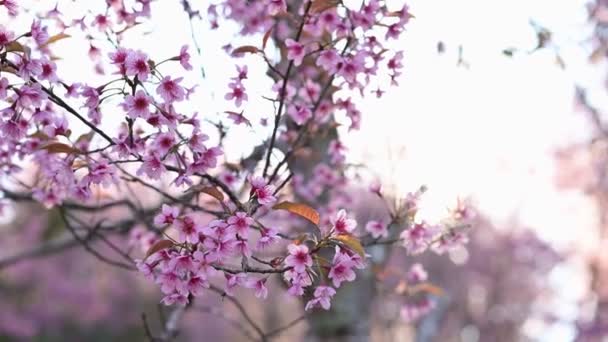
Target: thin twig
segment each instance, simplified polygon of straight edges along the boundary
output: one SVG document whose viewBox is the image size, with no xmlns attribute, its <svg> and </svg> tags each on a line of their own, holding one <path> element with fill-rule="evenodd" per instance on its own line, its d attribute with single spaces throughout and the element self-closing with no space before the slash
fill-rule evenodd
<svg viewBox="0 0 608 342">
<path fill-rule="evenodd" d="M 267 341 L 267 340 L 263 331 L 255 322 L 250 316 L 247 312 L 242 304 L 235 298 L 231 296 L 227 296 L 225 292 L 221 289 L 217 287 L 212 285 L 209 289 L 219 294 L 224 298 L 226 298 L 233 303 L 233 304 L 239 311 L 243 317 L 251 326 L 257 333 L 260 337 L 263 342 Z"/>
<path fill-rule="evenodd" d="M 290 60 L 287 68 L 281 89 L 279 94 L 280 98 L 280 102 L 275 118 L 274 125 L 271 137 L 270 144 L 267 151 L 265 165 L 263 171 L 263 177 L 265 178 L 267 174 L 268 168 L 270 164 L 270 160 L 276 139 L 278 128 L 286 98 L 286 91 L 289 77 L 292 69 L 294 65 L 294 61 Z M 306 20 L 312 4 L 312 0 L 308 0 L 301 22 L 296 35 L 295 40 L 297 43 L 300 40 Z"/>
</svg>

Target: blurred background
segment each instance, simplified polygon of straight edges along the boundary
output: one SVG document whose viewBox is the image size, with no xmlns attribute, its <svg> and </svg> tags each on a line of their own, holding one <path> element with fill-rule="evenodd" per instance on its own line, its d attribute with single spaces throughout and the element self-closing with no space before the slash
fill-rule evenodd
<svg viewBox="0 0 608 342">
<path fill-rule="evenodd" d="M 467 248 L 443 257 L 395 255 L 390 262 L 394 268 L 405 268 L 417 261 L 424 264 L 432 281 L 446 292 L 437 298 L 437 308 L 417 323 L 383 319 L 397 309 L 379 299 L 373 310 L 372 338 L 376 341 L 608 341 L 608 229 L 607 128 L 604 123 L 604 112 L 608 111 L 606 56 L 608 49 L 608 1 L 526 0 L 504 1 L 490 0 L 412 0 L 407 3 L 415 16 L 399 43 L 405 50 L 405 71 L 398 84 L 380 97 L 355 98 L 364 114 L 360 132 L 348 132 L 347 126 L 340 132 L 348 148 L 347 160 L 354 164 L 366 164 L 361 177 L 380 180 L 389 195 L 404 194 L 424 184 L 429 189 L 421 204 L 421 216 L 439 220 L 458 197 L 471 203 L 478 212 Z M 142 341 L 141 313 L 147 312 L 153 327 L 164 314 L 157 304 L 159 291 L 140 277 L 100 263 L 76 245 L 65 253 L 42 255 L 13 264 L 9 259 L 42 241 L 61 241 L 63 230 L 56 213 L 33 204 L 17 204 L 4 208 L 0 233 L 0 341 Z M 233 74 L 234 62 L 224 58 L 223 44 L 236 30 L 228 24 L 213 32 L 204 20 L 189 21 L 186 12 L 170 0 L 153 1 L 153 13 L 163 13 L 125 36 L 124 45 L 163 56 L 195 41 L 203 48 L 193 64 L 202 68 L 202 73 L 188 75 L 187 84 L 200 84 L 191 109 L 212 117 L 223 111 L 223 89 L 215 89 Z M 216 296 L 208 296 L 200 308 L 187 316 L 181 340 L 240 341 L 243 335 L 225 320 L 215 319 L 217 308 L 224 306 L 223 315 L 239 320 L 235 307 Z M 288 297 L 272 296 L 262 303 L 246 292 L 239 295 L 256 320 L 269 329 L 298 317 L 299 304 Z M 57 63 L 69 79 L 102 79 L 82 59 L 89 46 L 84 37 L 61 41 L 62 60 Z M 253 146 L 269 133 L 269 127 L 239 135 L 227 136 L 227 156 L 248 155 L 247 145 Z M 58 0 L 58 8 L 67 16 L 105 6 L 81 1 Z M 266 89 L 271 83 L 261 61 L 250 59 L 250 83 Z M 303 321 L 276 339 L 286 341 L 300 340 L 308 327 Z M 56 5 L 52 2 L 29 0 L 33 17 Z M 373 206 L 365 201 L 358 212 L 360 222 L 373 215 Z M 250 105 L 262 112 L 266 105 L 252 89 Z M 30 24 L 1 17 L 15 31 Z M 192 1 L 204 14 L 208 3 Z"/>
</svg>

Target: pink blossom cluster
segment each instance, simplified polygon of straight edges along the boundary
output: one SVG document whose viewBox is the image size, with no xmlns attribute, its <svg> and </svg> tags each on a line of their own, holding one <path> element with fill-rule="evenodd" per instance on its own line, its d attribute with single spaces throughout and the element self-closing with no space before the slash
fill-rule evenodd
<svg viewBox="0 0 608 342">
<path fill-rule="evenodd" d="M 99 74 L 111 73 L 104 84 L 64 81 L 57 69 L 50 46 L 64 33 L 53 34 L 42 20 L 35 20 L 27 32 L 14 32 L 0 25 L 0 103 L 8 105 L 0 110 L 0 164 L 3 175 L 18 176 L 23 162 L 32 162 L 39 170 L 34 184 L 28 188 L 33 198 L 49 207 L 92 203 L 99 188 L 139 183 L 158 192 L 165 202 L 150 222 L 131 227 L 129 244 L 140 247 L 146 256 L 137 262 L 137 269 L 161 288 L 163 303 L 185 305 L 213 285 L 212 278 L 224 279 L 223 293 L 232 297 L 238 288 L 251 288 L 260 299 L 268 296 L 267 279 L 275 274 L 285 282 L 291 295 L 307 299 L 306 309 L 320 308 L 328 310 L 335 292 L 345 283 L 354 281 L 367 262 L 363 242 L 370 243 L 402 242 L 409 254 L 419 254 L 432 247 L 438 253 L 467 242 L 463 232 L 414 220 L 420 193 L 408 194 L 404 209 L 391 212 L 391 221 L 371 220 L 358 232 L 356 220 L 346 213 L 352 200 L 346 162 L 347 149 L 340 137 L 327 134 L 348 119 L 350 129 L 359 129 L 362 116 L 349 92 L 381 94 L 380 85 L 394 85 L 402 70 L 403 52 L 390 48 L 390 42 L 400 36 L 411 16 L 407 6 L 392 11 L 385 1 L 369 0 L 354 8 L 338 2 L 305 1 L 298 5 L 286 0 L 228 0 L 208 8 L 208 18 L 212 27 L 218 27 L 225 19 L 239 22 L 242 35 L 269 34 L 285 57 L 276 62 L 265 52 L 266 46 L 225 47 L 235 56 L 253 52 L 265 61 L 275 82 L 266 97 L 275 107 L 271 136 L 264 144 L 264 158 L 250 169 L 224 160 L 222 138 L 215 142 L 202 124 L 206 118 L 182 109 L 196 87 L 187 88 L 182 75 L 164 73 L 163 64 L 171 61 L 186 72 L 193 69 L 187 45 L 158 61 L 146 52 L 121 45 L 120 34 L 151 14 L 150 0 L 137 0 L 130 6 L 119 0 L 107 0 L 108 11 L 61 26 L 65 29 L 78 27 L 92 37 L 91 26 L 117 44 L 107 51 L 90 41 L 89 55 Z M 237 65 L 237 73 L 225 86 L 224 98 L 237 108 L 246 107 L 249 98 L 245 86 L 249 71 L 246 64 Z M 315 162 L 310 175 L 295 170 L 287 177 L 280 171 L 296 157 L 317 153 L 321 150 L 321 161 Z M 285 208 L 315 223 L 315 230 L 296 237 L 290 235 L 297 222 L 275 214 Z M 162 190 L 158 183 L 168 178 L 171 189 L 186 188 L 185 195 L 178 198 Z M 90 128 L 90 132 L 74 138 L 69 125 L 74 119 Z M 242 112 L 226 111 L 235 124 L 249 124 Z M 272 157 L 278 141 L 285 147 L 284 160 L 275 161 Z M 325 135 L 331 136 L 321 148 L 305 146 Z M 290 208 L 294 199 L 309 203 L 316 208 Z M 19 13 L 11 0 L 1 2 L 13 16 Z M 47 19 L 63 22 L 56 6 Z M 266 261 L 259 254 L 274 248 L 274 258 Z M 203 192 L 218 201 L 200 205 Z M 372 192 L 383 198 L 380 187 L 374 184 Z M 108 133 L 99 127 L 112 124 L 115 130 Z M 468 217 L 468 212 L 458 209 L 458 218 Z M 423 271 L 413 271 L 421 281 Z M 349 90 L 336 96 L 335 89 Z M 218 123 L 220 136 L 225 133 Z"/>
<path fill-rule="evenodd" d="M 238 287 L 253 288 L 257 297 L 266 298 L 268 290 L 265 284 L 269 276 L 279 274 L 289 287 L 287 292 L 294 296 L 303 296 L 309 287 L 314 288 L 313 297 L 306 305 L 307 309 L 318 307 L 329 309 L 330 299 L 344 282 L 354 281 L 356 277 L 355 269 L 365 268 L 364 258 L 342 241 L 345 236 L 355 239 L 351 234 L 356 226 L 356 221 L 348 217 L 345 211 L 341 210 L 331 219 L 332 225 L 317 241 L 293 242 L 287 245 L 287 254 L 276 263 L 261 260 L 254 255 L 282 240 L 276 229 L 263 227 L 244 211 L 227 212 L 225 219 L 206 221 L 194 213 L 183 213 L 175 206 L 163 205 L 161 212 L 155 216 L 154 223 L 166 232 L 169 243 L 137 263 L 139 271 L 158 284 L 165 296 L 161 301 L 168 305 L 176 303 L 184 305 L 210 287 L 211 277 L 223 275 L 225 281 L 224 294 L 232 296 Z M 139 230 L 131 236 L 133 242 L 148 251 L 160 242 L 151 235 Z M 333 260 L 322 265 L 318 254 L 321 250 L 334 252 Z M 263 266 L 249 266 L 249 260 L 254 260 Z M 259 178 L 252 178 L 255 184 L 259 184 Z M 171 229 L 176 238 L 170 238 Z M 334 286 L 324 285 L 329 281 Z M 320 281 L 313 284 L 315 277 Z M 252 198 L 258 196 L 252 191 Z"/>
</svg>

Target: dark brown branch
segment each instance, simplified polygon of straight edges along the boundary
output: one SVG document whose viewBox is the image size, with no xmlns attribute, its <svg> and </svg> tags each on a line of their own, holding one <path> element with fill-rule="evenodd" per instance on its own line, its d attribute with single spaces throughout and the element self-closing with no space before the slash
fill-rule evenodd
<svg viewBox="0 0 608 342">
<path fill-rule="evenodd" d="M 282 114 L 283 108 L 285 105 L 286 95 L 286 91 L 289 77 L 292 69 L 294 65 L 294 61 L 290 60 L 284 77 L 283 78 L 283 83 L 279 94 L 280 98 L 279 106 L 277 112 L 275 116 L 274 125 L 271 137 L 270 144 L 267 151 L 265 165 L 263 171 L 263 177 L 265 178 L 267 174 L 268 168 L 270 164 L 270 160 L 271 156 L 273 150 L 280 121 Z M 302 20 L 298 29 L 295 39 L 296 43 L 300 40 L 306 20 L 312 4 L 312 0 L 308 0 L 303 16 Z"/>
<path fill-rule="evenodd" d="M 270 331 L 265 334 L 266 338 L 270 338 L 278 336 L 280 334 L 296 325 L 306 319 L 308 315 L 306 314 L 305 314 L 295 319 L 283 326 Z"/>
</svg>

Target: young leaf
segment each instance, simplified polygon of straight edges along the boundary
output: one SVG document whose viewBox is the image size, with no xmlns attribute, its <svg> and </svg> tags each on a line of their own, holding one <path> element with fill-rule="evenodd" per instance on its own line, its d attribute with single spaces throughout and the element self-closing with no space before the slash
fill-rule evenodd
<svg viewBox="0 0 608 342">
<path fill-rule="evenodd" d="M 261 51 L 257 48 L 257 47 L 249 45 L 244 45 L 233 50 L 232 52 L 232 56 L 233 56 L 245 53 L 256 53 Z"/>
<path fill-rule="evenodd" d="M 318 225 L 320 220 L 320 216 L 318 212 L 314 209 L 304 204 L 297 203 L 293 203 L 288 201 L 285 201 L 273 206 L 273 209 L 279 209 L 286 210 L 292 213 L 300 216 L 308 220 L 314 224 Z"/>
<path fill-rule="evenodd" d="M 273 30 L 273 27 L 270 28 L 270 30 L 269 28 L 265 34 L 264 33 L 262 45 L 262 49 L 265 50 L 268 40 Z"/>
<path fill-rule="evenodd" d="M 360 242 L 358 239 L 351 235 L 344 234 L 340 234 L 333 238 L 336 240 L 358 254 L 363 258 L 365 258 L 365 251 Z"/>
<path fill-rule="evenodd" d="M 310 10 L 311 13 L 320 13 L 326 10 L 337 6 L 340 4 L 340 0 L 313 0 Z"/>
<path fill-rule="evenodd" d="M 150 247 L 147 252 L 143 260 L 145 261 L 148 257 L 157 252 L 164 249 L 172 247 L 174 244 L 172 241 L 168 240 L 159 240 Z"/>
<path fill-rule="evenodd" d="M 24 52 L 26 51 L 24 46 L 18 42 L 17 41 L 13 41 L 6 45 L 5 50 L 7 52 Z"/>
<path fill-rule="evenodd" d="M 41 46 L 44 47 L 45 47 L 58 41 L 63 39 L 71 37 L 71 36 L 65 33 L 59 33 L 59 34 L 52 36 Z"/>
<path fill-rule="evenodd" d="M 208 186 L 201 189 L 201 192 L 205 193 L 213 197 L 218 200 L 218 201 L 223 202 L 224 198 L 224 196 L 222 192 L 217 189 L 217 188 L 212 186 Z"/>
<path fill-rule="evenodd" d="M 71 146 L 62 143 L 56 142 L 52 142 L 41 147 L 41 149 L 47 150 L 47 152 L 52 154 L 59 153 L 65 153 L 72 154 L 70 153 L 79 154 L 82 152 L 80 150 Z"/>
<path fill-rule="evenodd" d="M 409 292 L 410 294 L 414 294 L 420 292 L 424 292 L 439 296 L 443 295 L 443 290 L 439 287 L 430 283 L 421 283 L 410 287 Z"/>
</svg>

